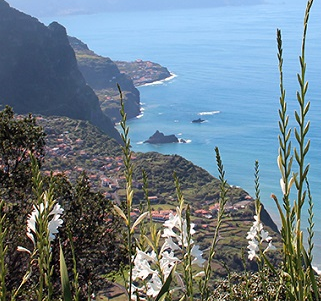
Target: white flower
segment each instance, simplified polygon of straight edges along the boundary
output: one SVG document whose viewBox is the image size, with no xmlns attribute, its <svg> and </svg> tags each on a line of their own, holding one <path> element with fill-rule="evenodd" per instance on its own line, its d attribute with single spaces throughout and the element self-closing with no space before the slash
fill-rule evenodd
<svg viewBox="0 0 321 301">
<path fill-rule="evenodd" d="M 48 203 L 46 193 L 44 195 L 43 203 L 40 204 L 38 210 L 37 206 L 33 205 L 33 211 L 29 215 L 27 221 L 27 231 L 26 235 L 32 242 L 35 247 L 36 244 L 35 233 L 37 233 L 37 229 L 36 229 L 39 217 L 44 211 L 44 209 L 48 207 Z M 60 217 L 64 210 L 57 202 L 48 215 L 48 219 L 50 216 L 51 218 L 48 222 L 49 238 L 49 242 L 54 241 L 55 236 L 58 232 L 58 228 L 63 224 L 63 220 Z M 31 253 L 30 251 L 23 247 L 18 246 L 17 251 L 23 251 Z"/>
<path fill-rule="evenodd" d="M 247 247 L 250 251 L 253 251 L 258 252 L 259 250 L 259 242 L 254 238 L 253 240 L 249 241 L 249 243 Z"/>
<path fill-rule="evenodd" d="M 149 253 L 144 252 L 137 248 L 136 247 L 137 256 L 136 254 L 135 260 L 138 260 L 139 261 L 144 259 L 150 261 L 155 262 L 155 261 L 157 258 L 155 252 L 153 251 Z"/>
<path fill-rule="evenodd" d="M 246 233 L 248 234 L 246 238 L 246 239 L 251 240 L 255 238 L 257 234 L 257 230 L 256 228 L 252 226 L 249 232 Z"/>
<path fill-rule="evenodd" d="M 29 216 L 27 222 L 27 233 L 29 233 L 33 238 L 32 232 L 35 233 L 36 233 L 36 220 L 39 215 L 39 213 L 36 207 L 34 206 L 33 205 L 34 210 L 32 212 Z M 34 237 L 33 239 L 27 234 L 30 239 L 34 242 Z"/>
<path fill-rule="evenodd" d="M 53 235 L 58 233 L 58 228 L 63 224 L 63 220 L 60 217 L 64 210 L 63 209 L 57 202 L 54 207 L 50 212 L 48 216 L 49 217 L 53 216 L 52 217 L 50 221 L 48 223 L 49 237 L 49 241 L 52 241 L 55 237 L 55 235 Z M 35 240 L 34 235 L 36 232 L 36 228 L 37 220 L 39 217 L 39 211 L 36 206 L 33 206 L 34 210 L 33 211 L 29 216 L 29 217 L 27 221 L 27 235 L 33 242 L 34 244 Z M 48 202 L 46 202 L 46 197 L 44 197 L 44 203 L 41 203 L 39 207 L 40 211 L 40 213 L 43 213 L 44 209 L 48 206 Z"/>
<path fill-rule="evenodd" d="M 162 287 L 162 283 L 161 280 L 157 274 L 153 274 L 152 278 L 151 279 L 148 283 L 147 285 L 148 287 L 147 294 L 148 296 L 152 296 L 154 299 L 157 296 Z"/>
<path fill-rule="evenodd" d="M 249 252 L 248 250 L 248 256 L 249 260 L 251 260 L 252 261 L 255 257 L 256 259 L 257 255 L 255 251 L 254 250 L 250 250 Z"/>
<path fill-rule="evenodd" d="M 272 244 L 271 240 L 268 245 L 264 251 L 262 252 L 265 253 L 270 250 L 276 250 L 276 247 Z"/>
<path fill-rule="evenodd" d="M 132 276 L 133 280 L 138 279 L 140 279 L 145 280 L 149 275 L 154 273 L 154 269 L 153 271 L 150 267 L 150 265 L 147 260 L 143 260 L 142 262 L 136 263 L 132 271 Z"/>
<path fill-rule="evenodd" d="M 188 236 L 187 229 L 187 222 L 184 218 L 183 222 L 183 226 L 181 230 L 180 228 L 181 236 L 181 241 L 179 241 L 179 244 L 184 246 L 185 247 L 189 246 L 188 245 L 188 241 L 187 240 Z M 194 228 L 195 224 L 191 223 L 190 226 L 190 235 L 193 235 L 195 232 Z M 191 238 L 190 243 L 191 244 L 193 244 L 193 240 Z"/>
<path fill-rule="evenodd" d="M 270 242 L 272 239 L 271 235 L 270 237 L 268 231 L 266 231 L 262 229 L 261 232 L 261 244 L 263 241 Z"/>
<path fill-rule="evenodd" d="M 168 228 L 170 229 L 177 228 L 181 228 L 181 221 L 180 214 L 177 213 L 177 214 L 170 213 L 169 215 L 169 219 L 165 221 L 163 225 Z M 179 208 L 177 206 L 177 212 L 180 212 Z"/>
<path fill-rule="evenodd" d="M 59 227 L 63 224 L 63 220 L 59 218 L 60 216 L 59 214 L 55 214 L 53 218 L 49 221 L 48 225 L 49 233 L 49 241 L 53 241 L 55 237 L 55 233 L 56 235 L 58 232 L 58 227 Z"/>
<path fill-rule="evenodd" d="M 184 261 L 185 257 L 186 247 L 190 244 L 191 248 L 192 264 L 196 264 L 202 267 L 205 261 L 202 257 L 202 252 L 197 245 L 194 245 L 194 241 L 190 238 L 195 232 L 194 228 L 195 224 L 191 223 L 188 228 L 187 220 L 182 217 L 182 213 L 180 207 L 176 207 L 176 214 L 170 213 L 169 217 L 170 218 L 163 223 L 164 228 L 161 236 L 164 238 L 164 242 L 157 254 L 155 252 L 147 253 L 137 249 L 136 256 L 133 260 L 134 266 L 132 276 L 132 280 L 143 280 L 144 285 L 141 288 L 133 287 L 132 299 L 136 300 L 134 293 L 134 291 L 139 292 L 140 296 L 147 296 L 154 299 L 158 294 L 163 285 L 175 266 Z M 176 289 L 181 289 L 184 285 L 182 281 L 176 281 L 182 284 L 179 288 L 176 285 Z M 176 278 L 181 280 L 179 273 L 175 272 Z M 178 253 L 182 255 L 183 259 L 177 257 Z M 179 252 L 173 253 L 176 251 L 181 251 Z M 201 276 L 202 274 L 197 275 Z"/>
<path fill-rule="evenodd" d="M 285 183 L 282 177 L 280 180 L 280 185 L 283 195 L 287 194 L 286 193 L 285 188 Z"/>
<path fill-rule="evenodd" d="M 260 220 L 259 216 L 255 215 L 254 216 L 255 222 L 253 223 L 253 227 L 257 229 L 257 232 L 260 232 L 263 228 L 263 226 Z"/>
<path fill-rule="evenodd" d="M 132 293 L 131 300 L 136 301 L 137 299 L 137 293 L 139 296 L 139 300 L 147 300 L 141 296 L 141 292 L 144 292 L 144 288 L 143 287 L 139 287 L 135 286 L 132 282 L 131 289 L 132 287 Z"/>
<path fill-rule="evenodd" d="M 180 239 L 179 235 L 178 235 L 174 232 L 172 228 L 165 228 L 163 231 L 162 237 L 169 238 L 169 237 L 173 237 L 177 239 L 177 240 L 181 240 Z"/>
<path fill-rule="evenodd" d="M 165 278 L 167 278 L 171 271 L 174 265 L 181 261 L 176 257 L 174 256 L 174 252 L 172 251 L 170 252 L 166 251 L 162 253 L 162 257 L 160 260 L 160 266 L 163 274 Z"/>
<path fill-rule="evenodd" d="M 260 221 L 259 217 L 256 215 L 254 216 L 255 222 L 254 220 L 253 225 L 248 233 L 247 237 L 246 237 L 249 241 L 247 248 L 249 249 L 248 254 L 248 256 L 249 260 L 253 260 L 254 258 L 258 258 L 258 257 L 257 253 L 260 251 L 260 247 L 263 242 L 267 242 L 269 244 L 268 245 L 263 252 L 264 253 L 265 253 L 270 250 L 274 250 L 275 248 L 272 244 L 272 237 L 268 235 L 270 234 L 268 232 L 263 229 L 263 225 Z"/>
<path fill-rule="evenodd" d="M 171 212 L 168 220 L 164 222 L 163 226 L 166 227 L 163 231 L 162 237 L 166 237 L 167 238 L 171 237 L 176 238 L 177 242 L 178 240 L 178 245 L 183 245 L 185 248 L 188 244 L 187 239 L 188 235 L 187 230 L 187 221 L 181 217 L 179 208 L 177 208 L 177 214 L 175 215 L 174 216 Z M 194 228 L 195 224 L 191 223 L 190 226 L 190 235 L 193 235 L 195 232 Z M 175 232 L 174 229 L 177 229 L 178 233 Z M 193 241 L 193 240 L 189 241 L 192 245 Z"/>
<path fill-rule="evenodd" d="M 182 249 L 173 241 L 172 236 L 164 236 L 167 237 L 165 240 L 163 245 L 161 249 L 161 254 L 164 250 L 169 249 L 173 251 Z"/>
<path fill-rule="evenodd" d="M 151 274 L 155 273 L 155 271 L 151 269 L 149 262 L 150 261 L 153 263 L 156 259 L 156 255 L 154 252 L 148 253 L 146 253 L 136 248 L 137 254 L 134 260 L 134 265 L 132 273 L 132 278 L 133 280 L 137 279 L 141 279 L 144 280 Z"/>
<path fill-rule="evenodd" d="M 59 205 L 61 204 L 56 203 L 54 207 L 51 211 L 49 215 L 59 215 L 63 214 L 64 209 Z"/>
<path fill-rule="evenodd" d="M 17 247 L 17 251 L 22 252 L 26 252 L 30 254 L 31 254 L 31 251 L 23 247 L 19 246 Z"/>
<path fill-rule="evenodd" d="M 192 264 L 196 264 L 200 267 L 203 267 L 203 265 L 205 261 L 205 258 L 204 260 L 202 256 L 203 254 L 201 250 L 200 250 L 198 245 L 195 245 L 192 247 L 191 254 L 194 258 L 192 262 Z"/>
</svg>

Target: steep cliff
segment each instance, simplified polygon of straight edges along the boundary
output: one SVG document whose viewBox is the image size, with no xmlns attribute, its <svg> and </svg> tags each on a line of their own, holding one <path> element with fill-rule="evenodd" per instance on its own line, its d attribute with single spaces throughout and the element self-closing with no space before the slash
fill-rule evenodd
<svg viewBox="0 0 321 301">
<path fill-rule="evenodd" d="M 107 115 L 114 121 L 119 122 L 121 117 L 119 111 L 120 108 L 119 93 L 117 86 L 118 83 L 121 88 L 122 92 L 125 97 L 125 109 L 128 118 L 133 118 L 140 114 L 140 97 L 139 92 L 135 87 L 132 80 L 126 75 L 120 72 L 116 64 L 109 58 L 100 56 L 91 51 L 85 43 L 74 37 L 69 37 L 69 41 L 74 50 L 75 51 L 79 69 L 82 73 L 87 82 L 95 91 L 99 98 L 102 110 Z"/>
<path fill-rule="evenodd" d="M 0 0 L 0 105 L 11 105 L 16 113 L 35 113 L 45 115 L 52 115 L 65 116 L 76 119 L 88 120 L 119 142 L 121 141 L 119 134 L 111 121 L 101 110 L 98 99 L 91 87 L 89 87 L 78 68 L 74 52 L 68 40 L 65 28 L 58 23 L 54 22 L 47 27 L 34 18 L 10 7 L 4 0 Z"/>
</svg>

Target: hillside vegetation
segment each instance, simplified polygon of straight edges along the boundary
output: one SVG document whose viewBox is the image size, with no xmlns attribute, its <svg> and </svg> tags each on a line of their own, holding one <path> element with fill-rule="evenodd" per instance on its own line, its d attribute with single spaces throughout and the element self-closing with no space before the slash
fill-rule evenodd
<svg viewBox="0 0 321 301">
<path fill-rule="evenodd" d="M 48 118 L 38 118 L 38 122 L 43 126 L 46 133 L 46 159 L 42 169 L 48 171 L 52 170 L 56 173 L 62 172 L 74 181 L 82 172 L 86 172 L 89 178 L 91 187 L 95 190 L 103 192 L 106 196 L 116 201 L 126 199 L 123 159 L 120 146 L 98 129 L 87 122 L 74 120 L 67 118 L 52 117 Z M 204 249 L 209 247 L 216 219 L 215 206 L 219 200 L 220 182 L 206 171 L 180 156 L 176 155 L 164 155 L 154 152 L 148 153 L 134 153 L 132 157 L 134 167 L 133 171 L 134 193 L 134 207 L 138 209 L 140 203 L 146 204 L 143 188 L 143 169 L 148 177 L 148 188 L 149 196 L 157 198 L 152 204 L 153 210 L 159 212 L 166 210 L 175 210 L 177 204 L 176 189 L 173 175 L 175 173 L 179 180 L 186 202 L 191 205 L 193 219 L 197 225 L 198 232 L 197 239 Z M 223 263 L 233 270 L 243 270 L 242 257 L 247 245 L 246 235 L 252 222 L 255 210 L 253 199 L 242 188 L 230 187 L 227 194 L 228 200 L 228 217 L 224 221 L 221 232 L 222 239 L 219 245 L 217 258 L 214 262 L 216 274 L 221 275 L 226 273 Z M 262 208 L 262 220 L 274 237 L 278 237 L 277 228 L 267 212 Z M 106 186 L 103 182 L 105 178 L 110 179 L 110 185 Z M 255 269 L 255 265 L 251 265 L 251 269 Z M 55 153 L 52 149 L 58 149 Z"/>
</svg>

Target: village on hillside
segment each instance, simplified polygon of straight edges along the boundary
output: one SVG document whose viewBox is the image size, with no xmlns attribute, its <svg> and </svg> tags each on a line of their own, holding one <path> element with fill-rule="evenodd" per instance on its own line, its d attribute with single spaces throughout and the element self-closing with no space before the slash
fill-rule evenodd
<svg viewBox="0 0 321 301">
<path fill-rule="evenodd" d="M 61 129 L 59 132 L 50 128 L 50 124 L 46 117 L 37 116 L 37 121 L 43 125 L 47 134 L 46 155 L 46 161 L 53 162 L 59 159 L 58 169 L 54 164 L 45 164 L 43 169 L 46 175 L 63 173 L 73 182 L 82 172 L 86 172 L 93 190 L 103 192 L 104 196 L 109 199 L 113 199 L 118 204 L 122 196 L 125 185 L 125 178 L 123 174 L 124 163 L 122 155 L 113 156 L 98 152 L 94 153 L 84 147 L 86 142 L 73 134 L 70 129 L 66 130 Z M 213 200 L 205 200 L 191 208 L 193 216 L 197 218 L 210 220 L 217 215 L 219 208 L 219 204 Z M 162 209 L 160 201 L 164 196 L 156 195 L 151 195 L 148 200 L 156 209 L 152 211 L 152 217 L 154 221 L 162 223 L 169 218 L 169 214 L 175 214 L 175 206 L 171 209 Z M 231 205 L 226 206 L 225 211 L 231 213 L 245 210 L 253 200 L 251 196 L 247 195 L 244 200 Z M 137 190 L 142 189 L 143 183 L 133 180 L 133 187 Z M 133 220 L 140 215 L 139 209 L 135 209 L 132 213 Z M 132 156 L 132 161 L 135 162 L 137 156 Z M 74 162 L 79 163 L 74 166 Z"/>
</svg>

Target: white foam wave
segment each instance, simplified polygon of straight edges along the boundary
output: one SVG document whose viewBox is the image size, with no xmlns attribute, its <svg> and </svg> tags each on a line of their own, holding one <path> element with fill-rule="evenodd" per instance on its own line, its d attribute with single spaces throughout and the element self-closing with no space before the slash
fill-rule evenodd
<svg viewBox="0 0 321 301">
<path fill-rule="evenodd" d="M 139 86 L 140 87 L 148 86 L 157 85 L 163 84 L 163 83 L 171 80 L 175 78 L 176 76 L 177 78 L 177 75 L 173 73 L 170 72 L 171 75 L 168 77 L 162 80 L 156 81 L 149 83 L 147 83 L 143 85 Z"/>
<path fill-rule="evenodd" d="M 193 141 L 189 139 L 186 140 L 182 138 L 179 138 L 179 143 L 186 144 L 186 143 L 190 143 Z"/>
<path fill-rule="evenodd" d="M 221 112 L 219 111 L 210 111 L 206 112 L 201 112 L 197 114 L 201 116 L 206 115 L 211 115 L 218 114 Z"/>
<path fill-rule="evenodd" d="M 141 141 L 136 143 L 138 145 L 144 144 L 143 143 L 145 142 Z"/>
</svg>

